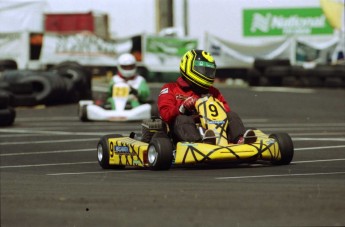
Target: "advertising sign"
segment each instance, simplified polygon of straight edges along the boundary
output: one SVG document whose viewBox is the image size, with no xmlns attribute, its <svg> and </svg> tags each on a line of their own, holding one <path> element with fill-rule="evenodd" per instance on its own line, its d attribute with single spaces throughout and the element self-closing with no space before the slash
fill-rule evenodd
<svg viewBox="0 0 345 227">
<path fill-rule="evenodd" d="M 146 48 L 147 52 L 160 54 L 164 54 L 169 55 L 182 57 L 184 53 L 191 49 L 195 49 L 197 46 L 197 40 L 195 39 L 184 39 L 180 38 L 164 37 L 152 36 L 148 36 L 146 40 Z"/>
<path fill-rule="evenodd" d="M 155 71 L 169 71 L 173 72 L 178 70 L 181 57 L 190 49 L 196 49 L 198 45 L 198 39 L 186 38 L 165 37 L 157 36 L 146 36 L 145 41 L 144 63 L 150 70 Z"/>
<path fill-rule="evenodd" d="M 327 20 L 321 8 L 283 8 L 279 9 L 243 9 L 243 36 L 246 37 L 271 36 L 277 36 L 297 34 L 300 35 L 320 35 L 331 34 L 333 33 L 333 29 Z"/>
<path fill-rule="evenodd" d="M 42 63 L 49 64 L 56 64 L 65 61 L 76 61 L 81 64 L 90 65 L 107 65 L 112 66 L 116 65 L 118 56 L 122 53 L 129 53 L 132 47 L 132 39 L 114 40 L 105 40 L 93 34 L 84 32 L 84 33 L 67 34 L 49 33 L 45 34 L 40 60 Z"/>
</svg>

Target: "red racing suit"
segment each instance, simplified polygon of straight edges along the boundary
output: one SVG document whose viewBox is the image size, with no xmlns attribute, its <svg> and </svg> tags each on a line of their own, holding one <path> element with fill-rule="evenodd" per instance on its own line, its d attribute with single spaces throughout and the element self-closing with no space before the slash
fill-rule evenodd
<svg viewBox="0 0 345 227">
<path fill-rule="evenodd" d="M 189 97 L 192 96 L 200 98 L 200 94 L 195 93 L 190 87 L 190 85 L 181 77 L 179 77 L 176 82 L 168 83 L 163 86 L 160 92 L 158 99 L 158 110 L 161 118 L 165 123 L 171 124 L 176 117 L 181 114 L 179 111 L 179 109 L 184 100 Z M 210 86 L 208 93 L 223 103 L 226 112 L 230 112 L 230 108 L 228 104 L 223 96 L 217 88 Z"/>
</svg>

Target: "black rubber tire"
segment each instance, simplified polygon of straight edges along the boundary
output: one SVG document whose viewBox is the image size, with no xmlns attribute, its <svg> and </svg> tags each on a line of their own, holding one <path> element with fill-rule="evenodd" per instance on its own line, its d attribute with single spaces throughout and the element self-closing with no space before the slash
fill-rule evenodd
<svg viewBox="0 0 345 227">
<path fill-rule="evenodd" d="M 26 95 L 19 95 L 15 94 L 14 97 L 13 107 L 14 105 L 15 107 L 22 106 L 34 106 L 39 104 L 36 99 L 36 96 L 34 94 Z"/>
<path fill-rule="evenodd" d="M 0 90 L 3 90 L 10 91 L 10 84 L 8 82 L 4 81 L 0 81 Z M 0 77 L 1 79 L 1 75 Z"/>
<path fill-rule="evenodd" d="M 29 95 L 33 93 L 33 88 L 31 83 L 26 83 L 14 82 L 9 84 L 9 92 L 10 90 L 13 94 L 28 95 Z"/>
<path fill-rule="evenodd" d="M 10 106 L 13 106 L 14 99 L 13 94 L 5 90 L 0 90 L 0 109 L 5 109 Z"/>
<path fill-rule="evenodd" d="M 253 66 L 253 67 L 259 71 L 259 72 L 264 73 L 266 69 L 267 68 L 271 66 L 290 66 L 290 60 L 288 59 L 255 59 Z"/>
<path fill-rule="evenodd" d="M 111 138 L 116 138 L 123 137 L 122 135 L 118 134 L 109 134 L 101 137 L 98 143 L 97 148 L 97 159 L 100 166 L 104 169 L 123 169 L 126 167 L 123 165 L 110 165 L 109 162 L 109 155 L 108 139 Z M 98 150 L 101 149 L 103 150 Z M 101 153 L 102 155 L 99 154 Z"/>
<path fill-rule="evenodd" d="M 173 158 L 173 145 L 170 139 L 161 137 L 159 138 L 152 138 L 149 144 L 147 155 L 148 155 L 147 160 L 148 160 L 149 168 L 152 170 L 166 170 L 170 169 L 172 164 Z"/>
<path fill-rule="evenodd" d="M 271 66 L 267 68 L 264 74 L 264 75 L 268 80 L 271 86 L 281 86 L 282 84 L 283 78 L 284 78 L 290 75 L 290 67 L 288 66 Z"/>
<path fill-rule="evenodd" d="M 49 100 L 49 95 L 50 97 L 53 91 L 53 87 L 48 78 L 38 75 L 31 75 L 33 76 L 24 77 L 19 80 L 19 82 L 26 83 L 28 82 L 31 83 L 33 88 L 35 97 L 38 104 L 43 104 Z"/>
<path fill-rule="evenodd" d="M 7 70 L 3 72 L 1 77 L 1 81 L 5 81 L 9 83 L 14 83 L 18 81 L 19 79 L 24 78 L 30 76 L 39 74 L 40 71 L 29 70 L 23 69 L 25 70 Z"/>
<path fill-rule="evenodd" d="M 290 136 L 286 133 L 274 133 L 269 136 L 269 137 L 274 139 L 278 142 L 281 155 L 281 159 L 279 160 L 274 160 L 270 162 L 275 165 L 288 165 L 292 161 L 294 154 L 294 148 L 293 143 Z"/>
<path fill-rule="evenodd" d="M 16 113 L 14 109 L 15 108 L 9 107 L 6 109 L 0 109 L 0 126 L 8 126 L 13 125 L 14 121 L 15 121 Z"/>
<path fill-rule="evenodd" d="M 18 83 L 31 83 L 33 89 L 33 93 L 36 97 L 37 104 L 48 104 L 46 105 L 61 103 L 65 102 L 68 97 L 66 97 L 66 87 L 65 83 L 61 77 L 57 74 L 53 72 L 37 72 L 37 74 L 24 77 L 18 80 Z"/>
<path fill-rule="evenodd" d="M 65 61 L 51 68 L 51 70 L 56 72 L 62 77 L 68 79 L 71 83 L 68 84 L 67 90 L 68 92 L 72 91 L 76 92 L 77 90 L 78 94 L 75 96 L 79 98 L 78 101 L 81 99 L 92 99 L 91 82 L 92 75 L 90 71 L 88 70 L 83 66 L 76 62 L 72 61 Z"/>
<path fill-rule="evenodd" d="M 80 107 L 79 106 L 78 111 L 79 119 L 83 122 L 89 122 L 90 120 L 88 119 L 87 112 L 87 105 L 84 105 Z"/>
<path fill-rule="evenodd" d="M 170 139 L 170 138 L 165 131 L 158 131 L 154 133 L 152 137 L 152 139 L 155 138 L 166 138 Z"/>
<path fill-rule="evenodd" d="M 15 61 L 11 59 L 8 59 L 4 60 L 0 60 L 0 72 L 2 72 L 6 70 L 13 70 L 18 68 L 16 61 Z"/>
<path fill-rule="evenodd" d="M 262 73 L 259 72 L 259 70 L 252 68 L 250 69 L 248 69 L 247 74 L 247 80 L 249 85 L 252 86 L 259 86 L 260 84 L 260 78 L 263 76 Z"/>
</svg>

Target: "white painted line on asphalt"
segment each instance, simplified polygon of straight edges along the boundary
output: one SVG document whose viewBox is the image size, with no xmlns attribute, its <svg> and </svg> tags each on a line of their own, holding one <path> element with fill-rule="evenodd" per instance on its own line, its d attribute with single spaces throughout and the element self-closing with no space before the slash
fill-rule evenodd
<svg viewBox="0 0 345 227">
<path fill-rule="evenodd" d="M 50 151 L 32 152 L 28 152 L 12 153 L 0 154 L 0 157 L 13 156 L 33 155 L 50 154 L 68 153 L 81 152 L 96 151 L 96 148 L 93 148 L 89 149 L 80 149 L 64 150 Z M 341 145 L 337 146 L 332 146 L 314 147 L 300 148 L 296 148 L 294 149 L 295 151 L 306 150 L 326 149 L 341 148 L 345 147 L 345 145 Z"/>
<path fill-rule="evenodd" d="M 7 138 L 22 137 L 26 137 L 39 136 L 41 137 L 46 136 L 50 136 L 52 135 L 46 134 L 41 134 L 39 135 L 34 133 L 32 134 L 23 134 L 25 133 L 17 134 L 11 134 L 13 133 L 9 134 L 0 135 L 0 138 Z"/>
<path fill-rule="evenodd" d="M 34 152 L 28 152 L 12 153 L 0 154 L 0 158 L 2 156 L 15 156 L 32 155 L 49 154 L 69 153 L 78 152 L 95 151 L 96 151 L 96 148 L 92 148 L 94 149 L 83 149 L 65 150 L 50 151 Z"/>
<path fill-rule="evenodd" d="M 50 176 L 54 176 L 71 175 L 76 175 L 93 174 L 97 174 L 114 173 L 126 173 L 136 171 L 134 170 L 117 170 L 113 171 L 106 171 L 90 172 L 78 172 L 62 173 L 58 173 L 46 174 L 46 175 Z"/>
<path fill-rule="evenodd" d="M 94 133 L 96 132 L 89 132 L 91 133 L 85 132 L 75 132 L 57 131 L 39 130 L 27 129 L 29 130 L 23 129 L 0 129 L 0 132 L 11 133 L 24 133 L 39 134 L 43 134 L 60 135 L 99 135 L 104 135 L 104 132 Z"/>
<path fill-rule="evenodd" d="M 16 118 L 16 122 L 19 121 L 27 121 L 31 122 L 36 121 L 50 121 L 48 122 L 57 121 L 72 121 L 79 120 L 79 118 L 77 117 L 67 116 L 58 116 L 56 117 L 51 117 L 47 118 L 41 117 L 20 117 Z"/>
<path fill-rule="evenodd" d="M 69 165 L 87 164 L 96 164 L 97 162 L 98 161 L 94 161 L 90 162 L 84 162 L 66 163 L 58 163 L 42 164 L 24 165 L 6 166 L 0 166 L 0 169 L 13 168 L 19 168 L 36 167 L 54 166 Z M 325 160 L 319 160 L 301 161 L 296 161 L 291 163 L 308 163 L 325 162 L 343 161 L 345 161 L 345 159 L 327 159 Z"/>
<path fill-rule="evenodd" d="M 341 161 L 345 161 L 345 159 L 328 159 L 326 160 L 311 160 L 301 161 L 297 161 L 291 162 L 292 164 L 303 163 L 309 163 L 324 162 L 328 162 Z"/>
<path fill-rule="evenodd" d="M 255 122 L 259 123 L 262 123 L 267 122 L 270 120 L 268 119 L 247 119 L 246 118 L 242 119 L 244 122 L 249 123 L 257 123 Z"/>
<path fill-rule="evenodd" d="M 84 162 L 68 163 L 58 163 L 42 164 L 25 165 L 6 166 L 0 166 L 0 169 L 15 168 L 20 168 L 35 167 L 39 167 L 54 166 L 71 165 L 89 164 L 96 164 L 97 162 L 98 161 L 93 161 L 91 162 Z"/>
<path fill-rule="evenodd" d="M 337 123 L 273 123 L 257 124 L 257 126 L 268 127 L 309 127 L 344 127 L 345 125 L 345 123 L 335 122 Z"/>
<path fill-rule="evenodd" d="M 296 151 L 305 150 L 311 150 L 326 149 L 332 149 L 341 148 L 345 148 L 345 145 L 341 145 L 337 146 L 330 146 L 314 147 L 298 148 L 293 149 Z"/>
<path fill-rule="evenodd" d="M 345 141 L 345 138 L 292 138 L 293 141 Z"/>
<path fill-rule="evenodd" d="M 342 132 L 320 132 L 312 133 L 314 132 L 302 133 L 289 133 L 290 136 L 325 136 L 338 135 L 336 136 L 341 135 L 345 135 L 345 131 L 340 131 Z"/>
<path fill-rule="evenodd" d="M 299 88 L 281 87 L 252 87 L 251 90 L 261 92 L 281 92 L 298 93 L 302 93 L 306 94 L 315 93 L 315 89 L 303 88 Z"/>
<path fill-rule="evenodd" d="M 345 138 L 293 138 L 294 141 L 308 141 L 312 140 L 323 141 L 345 141 Z"/>
<path fill-rule="evenodd" d="M 286 174 L 268 175 L 260 175 L 244 176 L 226 177 L 218 177 L 214 178 L 217 180 L 223 180 L 236 179 L 240 179 L 257 178 L 263 178 L 280 177 L 285 177 L 302 176 L 309 176 L 326 175 L 332 175 L 345 174 L 345 172 L 331 172 L 327 173 L 312 173 L 294 174 Z"/>
<path fill-rule="evenodd" d="M 78 139 L 54 140 L 36 141 L 32 141 L 14 142 L 4 142 L 0 143 L 0 145 L 14 145 L 31 144 L 38 144 L 53 143 L 51 144 L 58 143 L 76 142 L 88 141 L 92 141 L 99 140 L 99 138 L 89 138 L 85 139 Z"/>
<path fill-rule="evenodd" d="M 303 127 L 291 127 L 287 126 L 277 127 L 273 127 L 259 126 L 259 127 L 254 124 L 250 126 L 260 129 L 260 130 L 264 131 L 272 132 L 281 131 L 287 132 L 294 131 L 301 131 L 305 132 L 314 131 L 319 131 L 324 132 L 325 130 L 330 131 L 336 131 L 343 132 L 344 134 L 345 127 L 341 126 L 343 127 L 329 126 L 328 130 L 324 127 L 312 127 L 307 126 Z"/>
</svg>

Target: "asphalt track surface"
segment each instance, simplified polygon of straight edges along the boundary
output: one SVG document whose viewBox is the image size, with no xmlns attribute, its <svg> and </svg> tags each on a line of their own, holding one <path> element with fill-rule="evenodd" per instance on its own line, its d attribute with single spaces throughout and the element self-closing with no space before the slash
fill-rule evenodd
<svg viewBox="0 0 345 227">
<path fill-rule="evenodd" d="M 258 164 L 244 165 L 175 167 L 167 171 L 152 171 L 145 169 L 127 168 L 123 170 L 104 170 L 98 165 L 96 157 L 96 146 L 100 136 L 112 133 L 128 134 L 132 131 L 141 131 L 140 123 L 108 122 L 80 122 L 77 116 L 77 104 L 31 108 L 18 108 L 15 124 L 10 127 L 0 128 L 1 188 L 1 226 L 173 226 L 345 226 L 345 89 L 239 88 L 220 86 L 233 110 L 239 113 L 247 127 L 255 127 L 267 133 L 276 132 L 287 132 L 292 137 L 295 149 L 295 155 L 291 165 L 275 166 Z M 153 97 L 157 94 L 158 89 L 156 85 L 152 90 Z"/>
</svg>

